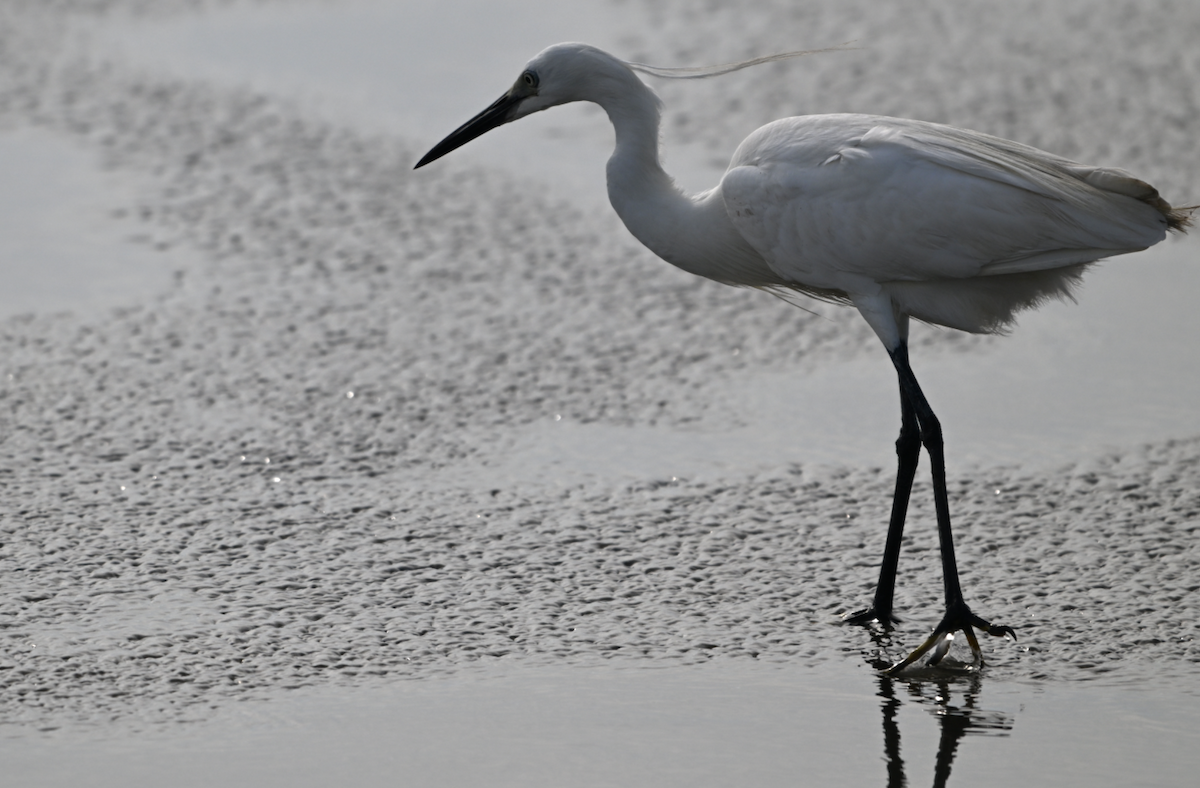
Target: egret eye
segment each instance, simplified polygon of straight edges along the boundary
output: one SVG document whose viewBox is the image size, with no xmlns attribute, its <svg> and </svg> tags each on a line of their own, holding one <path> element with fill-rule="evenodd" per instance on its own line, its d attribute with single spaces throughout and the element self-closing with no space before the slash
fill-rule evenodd
<svg viewBox="0 0 1200 788">
<path fill-rule="evenodd" d="M 533 71 L 525 71 L 521 78 L 522 83 L 528 88 L 535 89 L 538 87 L 538 77 Z"/>
</svg>

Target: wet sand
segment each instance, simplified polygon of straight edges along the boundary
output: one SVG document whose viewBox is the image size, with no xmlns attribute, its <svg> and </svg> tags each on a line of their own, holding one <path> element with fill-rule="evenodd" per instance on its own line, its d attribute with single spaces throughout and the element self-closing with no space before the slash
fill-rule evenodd
<svg viewBox="0 0 1200 788">
<path fill-rule="evenodd" d="M 316 785 L 325 768 L 363 784 L 383 783 L 406 767 L 416 783 L 577 784 L 791 784 L 803 773 L 851 782 L 925 781 L 938 763 L 978 785 L 1058 768 L 1055 784 L 1185 784 L 1197 742 L 1200 429 L 1185 404 L 1200 352 L 1171 338 L 1193 324 L 1186 298 L 1162 297 L 1163 314 L 1121 330 L 1147 346 L 1133 385 L 1181 390 L 1107 440 L 1088 423 L 1116 421 L 1141 400 L 1117 368 L 1089 389 L 1054 386 L 1056 331 L 1103 368 L 1106 346 L 1090 328 L 1069 336 L 1069 304 L 1030 318 L 1028 398 L 988 406 L 993 438 L 966 427 L 961 462 L 948 416 L 951 503 L 968 598 L 984 615 L 1019 629 L 1018 643 L 988 639 L 985 675 L 881 681 L 874 667 L 913 646 L 936 620 L 941 584 L 928 483 L 918 476 L 897 601 L 905 623 L 888 638 L 838 624 L 838 614 L 863 604 L 874 582 L 889 506 L 892 387 L 878 342 L 851 312 L 816 304 L 811 311 L 685 276 L 640 249 L 603 204 L 601 168 L 611 136 L 598 113 L 576 107 L 500 133 L 414 174 L 416 156 L 504 88 L 525 58 L 554 39 L 585 38 L 636 59 L 667 64 L 721 61 L 856 38 L 862 49 L 695 83 L 655 85 L 666 101 L 666 154 L 686 185 L 707 186 L 735 143 L 764 120 L 804 111 L 867 111 L 955 123 L 1137 173 L 1175 200 L 1197 199 L 1198 13 L 1188 5 L 973 3 L 883 11 L 868 3 L 741 3 L 698 14 L 683 3 L 616 3 L 580 22 L 555 17 L 463 67 L 451 22 L 421 56 L 432 72 L 460 82 L 422 111 L 429 79 L 405 70 L 385 112 L 377 94 L 340 95 L 359 71 L 328 82 L 287 68 L 308 58 L 270 52 L 297 25 L 327 32 L 330 53 L 370 51 L 363 39 L 333 37 L 327 14 L 361 16 L 357 27 L 413 36 L 387 4 L 193 3 L 10 3 L 0 14 L 0 145 L 71 148 L 96 173 L 65 182 L 72 195 L 97 193 L 49 223 L 54 238 L 91 216 L 92 233 L 53 252 L 71 259 L 90 251 L 150 284 L 93 302 L 86 266 L 73 268 L 33 307 L 9 290 L 0 330 L 0 485 L 0 754 L 25 784 L 65 784 L 89 774 L 112 784 L 206 783 L 228 772 Z M 876 362 L 882 390 L 820 403 L 830 413 L 794 422 L 796 454 L 772 414 L 789 412 L 785 379 L 863 379 Z M 978 377 L 990 358 L 1009 366 L 1003 342 L 921 329 L 913 362 Z M 1195 282 L 1195 238 L 1165 243 L 1154 287 L 1177 294 Z M 4 269 L 53 264 L 42 241 L 5 248 Z M 999 446 L 1027 418 L 1046 425 L 1042 451 Z M 775 393 L 747 408 L 747 381 L 770 379 Z M 553 158 L 578 146 L 580 159 L 562 169 Z M 229 44 L 205 66 L 206 40 Z M 32 185 L 57 163 L 21 172 Z M 209 757 L 179 760 L 198 740 Z"/>
</svg>

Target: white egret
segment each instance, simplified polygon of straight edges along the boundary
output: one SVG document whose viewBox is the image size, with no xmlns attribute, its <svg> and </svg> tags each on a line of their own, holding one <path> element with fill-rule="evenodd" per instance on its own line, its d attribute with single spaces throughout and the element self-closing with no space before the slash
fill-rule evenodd
<svg viewBox="0 0 1200 788">
<path fill-rule="evenodd" d="M 689 272 L 727 284 L 802 294 L 855 306 L 882 341 L 898 374 L 902 423 L 897 443 L 898 471 L 884 556 L 872 606 L 845 618 L 854 623 L 893 623 L 893 591 L 907 506 L 922 444 L 930 457 L 945 590 L 945 614 L 926 642 L 890 670 L 902 670 L 932 649 L 931 665 L 943 658 L 956 631 L 963 631 L 979 666 L 983 657 L 972 627 L 996 636 L 1016 636 L 1010 627 L 990 624 L 967 607 L 960 585 L 952 542 L 941 428 L 909 364 L 907 341 L 910 318 L 969 332 L 1000 332 L 1012 324 L 1016 312 L 1069 295 L 1088 265 L 1101 258 L 1145 249 L 1189 225 L 1193 208 L 1172 208 L 1153 187 L 1121 170 L 1082 165 L 1030 147 L 977 132 L 920 121 L 856 114 L 814 115 L 779 119 L 753 132 L 738 148 L 717 187 L 693 196 L 685 195 L 662 169 L 658 154 L 661 102 L 634 72 L 677 78 L 712 76 L 802 52 L 701 69 L 665 69 L 626 62 L 589 45 L 565 42 L 534 56 L 505 95 L 431 149 L 415 166 L 422 167 L 496 127 L 550 107 L 576 101 L 593 101 L 605 110 L 615 128 L 615 150 L 606 167 L 609 201 L 632 234 L 661 258 Z"/>
</svg>

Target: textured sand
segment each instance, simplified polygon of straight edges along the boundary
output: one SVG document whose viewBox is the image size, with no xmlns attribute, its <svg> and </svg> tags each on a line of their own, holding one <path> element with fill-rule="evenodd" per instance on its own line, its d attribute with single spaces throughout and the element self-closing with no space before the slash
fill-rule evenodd
<svg viewBox="0 0 1200 788">
<path fill-rule="evenodd" d="M 838 626 L 836 614 L 867 601 L 883 541 L 892 469 L 789 466 L 719 479 L 615 481 L 562 485 L 530 477 L 499 489 L 471 483 L 471 463 L 497 462 L 519 429 L 555 417 L 605 425 L 725 425 L 732 415 L 712 405 L 706 385 L 752 369 L 797 370 L 879 350 L 852 315 L 831 321 L 762 296 L 692 279 L 651 258 L 608 215 L 571 202 L 570 193 L 529 189 L 508 173 L 447 163 L 412 173 L 412 162 L 444 129 L 416 141 L 340 127 L 270 95 L 153 75 L 88 44 L 82 31 L 151 3 L 9 2 L 0 11 L 0 126 L 62 133 L 148 184 L 134 211 L 150 232 L 205 253 L 169 293 L 101 317 L 27 315 L 0 322 L 0 721 L 50 727 L 76 720 L 203 718 L 205 709 L 290 688 L 433 675 L 472 662 L 681 664 L 720 656 L 811 664 L 879 649 L 861 629 Z M 629 57 L 660 62 L 707 62 L 853 39 L 870 49 L 708 82 L 664 85 L 668 140 L 694 141 L 719 153 L 762 121 L 802 111 L 868 111 L 956 123 L 1138 173 L 1173 198 L 1199 198 L 1200 6 L 1192 3 L 796 3 L 763 1 L 725 4 L 648 3 L 665 24 L 631 33 Z M 951 473 L 951 497 L 968 594 L 980 613 L 1019 628 L 1020 643 L 987 642 L 992 675 L 1018 679 L 1130 679 L 1149 671 L 1195 684 L 1200 666 L 1200 439 L 1179 434 L 1179 440 L 1080 460 L 1051 474 L 1004 467 Z M 898 601 L 907 624 L 883 650 L 894 657 L 934 621 L 940 586 L 928 485 L 918 481 Z M 980 341 L 925 331 L 920 341 L 980 350 Z M 152 13 L 170 15 L 194 4 L 154 3 Z"/>
</svg>

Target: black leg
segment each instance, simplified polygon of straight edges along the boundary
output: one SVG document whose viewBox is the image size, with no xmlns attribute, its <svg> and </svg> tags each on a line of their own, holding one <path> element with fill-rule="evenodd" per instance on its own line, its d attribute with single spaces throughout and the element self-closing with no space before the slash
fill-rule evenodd
<svg viewBox="0 0 1200 788">
<path fill-rule="evenodd" d="M 906 345 L 902 345 L 890 353 L 899 378 L 902 394 L 915 412 L 920 438 L 930 458 L 933 482 L 940 549 L 942 559 L 946 602 L 946 615 L 923 645 L 889 671 L 896 672 L 910 665 L 931 649 L 936 649 L 930 664 L 936 664 L 948 649 L 951 634 L 962 629 L 978 662 L 982 663 L 982 655 L 971 626 L 996 636 L 1016 636 L 1010 627 L 993 625 L 971 612 L 964 600 L 959 580 L 952 538 L 945 474 L 944 450 L 940 424 L 923 394 L 909 363 Z M 889 531 L 889 550 L 892 535 Z"/>
<path fill-rule="evenodd" d="M 907 508 L 919 458 L 921 440 L 916 411 L 901 385 L 900 394 L 902 421 L 900 434 L 896 441 L 898 468 L 887 539 L 878 582 L 871 608 L 844 616 L 848 623 L 865 624 L 878 621 L 886 626 L 898 621 L 894 614 L 893 603 L 897 572 Z"/>
</svg>

